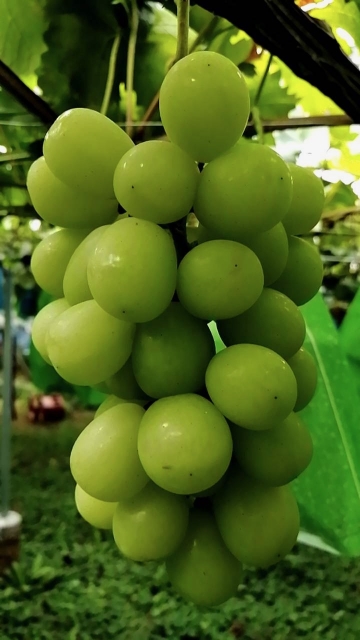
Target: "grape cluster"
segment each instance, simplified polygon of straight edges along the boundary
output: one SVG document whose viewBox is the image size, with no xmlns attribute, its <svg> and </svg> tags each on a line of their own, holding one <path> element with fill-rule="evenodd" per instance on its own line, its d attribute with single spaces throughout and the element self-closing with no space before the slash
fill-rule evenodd
<svg viewBox="0 0 360 640">
<path fill-rule="evenodd" d="M 298 412 L 310 402 L 316 387 L 316 367 L 310 354 L 304 350 L 305 322 L 298 307 L 316 295 L 322 280 L 322 263 L 314 246 L 298 236 L 308 233 L 320 219 L 324 198 L 322 183 L 310 170 L 285 163 L 273 149 L 241 138 L 249 116 L 249 98 L 246 83 L 235 64 L 215 52 L 195 52 L 176 63 L 165 78 L 160 92 L 160 114 L 168 140 L 152 140 L 135 145 L 125 132 L 106 117 L 89 109 L 71 109 L 58 118 L 45 137 L 42 157 L 33 163 L 28 173 L 28 189 L 35 208 L 43 219 L 61 227 L 41 241 L 32 257 L 32 270 L 38 285 L 57 298 L 40 311 L 33 323 L 33 342 L 42 356 L 69 383 L 96 386 L 109 394 L 92 421 L 78 437 L 71 454 L 71 470 L 76 483 L 75 500 L 79 512 L 92 526 L 111 529 L 120 552 L 134 561 L 165 561 L 170 581 L 181 594 L 199 605 L 217 605 L 233 595 L 241 579 L 242 564 L 265 568 L 281 560 L 292 548 L 299 532 L 299 511 L 289 485 L 308 465 L 312 456 L 312 439 Z M 225 346 L 217 354 L 211 329 L 214 321 Z M 186 219 L 199 223 L 187 229 L 193 241 L 186 243 Z M 118 202 L 125 213 L 118 214 Z"/>
</svg>

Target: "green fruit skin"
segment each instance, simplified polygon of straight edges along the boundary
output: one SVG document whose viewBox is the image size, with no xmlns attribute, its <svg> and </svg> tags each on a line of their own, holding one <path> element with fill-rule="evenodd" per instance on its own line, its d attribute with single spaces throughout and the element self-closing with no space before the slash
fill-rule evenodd
<svg viewBox="0 0 360 640">
<path fill-rule="evenodd" d="M 226 547 L 217 528 L 215 520 L 212 514 L 205 511 L 192 510 L 186 537 L 179 549 L 166 561 L 166 569 L 171 582 L 175 589 L 184 597 L 200 607 L 218 606 L 236 594 L 237 589 L 242 577 L 242 566 Z"/>
<path fill-rule="evenodd" d="M 288 362 L 295 376 L 297 383 L 297 398 L 294 411 L 300 411 L 308 405 L 314 396 L 317 386 L 318 372 L 316 363 L 312 355 L 302 347 L 297 353 L 288 360 Z"/>
<path fill-rule="evenodd" d="M 131 356 L 120 370 L 106 380 L 105 384 L 107 388 L 107 392 L 119 397 L 119 398 L 141 404 L 144 400 L 144 404 L 148 398 L 144 392 L 139 386 L 134 375 Z"/>
<path fill-rule="evenodd" d="M 63 281 L 63 286 L 64 296 L 70 305 L 74 305 L 93 298 L 88 284 L 87 271 L 87 267 L 89 258 L 94 252 L 99 238 L 110 225 L 104 225 L 93 230 L 77 247 L 71 257 L 66 268 Z"/>
<path fill-rule="evenodd" d="M 82 518 L 92 526 L 96 528 L 108 530 L 112 528 L 113 517 L 117 504 L 116 502 L 106 502 L 98 500 L 89 495 L 78 485 L 76 485 L 75 492 L 75 501 L 77 509 Z"/>
<path fill-rule="evenodd" d="M 276 487 L 267 487 L 246 476 L 235 469 L 225 485 L 214 498 L 214 512 L 221 535 L 230 552 L 241 562 L 247 565 L 265 568 L 277 563 L 288 554 L 296 543 L 300 525 L 299 511 L 295 498 L 288 486 Z"/>
<path fill-rule="evenodd" d="M 46 344 L 46 339 L 48 330 L 51 324 L 61 313 L 69 308 L 69 305 L 65 298 L 60 298 L 49 303 L 39 311 L 34 319 L 31 332 L 33 344 L 44 360 L 49 364 L 51 364 Z"/>
<path fill-rule="evenodd" d="M 239 316 L 227 320 L 219 321 L 217 325 L 221 338 L 227 346 L 242 343 L 255 344 L 270 348 L 286 360 L 296 353 L 304 342 L 306 331 L 305 321 L 301 313 L 294 303 L 285 295 L 271 288 L 265 288 L 259 298 L 252 307 Z"/>
<path fill-rule="evenodd" d="M 313 453 L 313 446 L 310 433 L 298 414 L 292 412 L 284 421 L 272 429 L 264 431 L 251 431 L 232 424 L 232 432 L 234 447 L 234 455 L 244 473 L 252 478 L 269 486 L 281 486 L 289 483 L 299 476 L 310 464 Z"/>
<path fill-rule="evenodd" d="M 184 538 L 187 530 L 189 514 L 186 498 L 166 492 L 152 483 L 148 483 L 142 491 L 132 498 L 126 501 L 120 501 L 116 509 L 113 522 L 113 533 L 116 545 L 123 555 L 135 561 L 142 562 L 153 560 L 160 560 L 174 553 Z"/>
<path fill-rule="evenodd" d="M 294 163 L 287 163 L 293 179 L 293 192 L 290 206 L 283 220 L 283 224 L 286 230 L 289 235 L 297 235 L 309 233 L 319 221 L 324 206 L 325 198 L 324 188 L 321 179 L 316 176 L 311 169 L 295 165 Z"/>
<path fill-rule="evenodd" d="M 316 247 L 305 240 L 290 235 L 289 240 L 289 252 L 287 264 L 281 276 L 274 282 L 272 286 L 286 295 L 296 304 L 300 306 L 311 300 L 318 292 L 322 283 L 323 273 L 323 268 L 320 255 Z"/>
</svg>

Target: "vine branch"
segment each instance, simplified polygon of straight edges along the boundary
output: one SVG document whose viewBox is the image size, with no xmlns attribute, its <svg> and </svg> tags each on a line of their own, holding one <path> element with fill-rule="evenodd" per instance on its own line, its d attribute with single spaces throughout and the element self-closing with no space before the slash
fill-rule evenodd
<svg viewBox="0 0 360 640">
<path fill-rule="evenodd" d="M 119 32 L 118 32 L 113 42 L 111 49 L 109 60 L 108 73 L 106 82 L 105 89 L 100 111 L 101 114 L 106 115 L 109 107 L 112 92 L 114 83 L 117 59 L 121 37 Z"/>
<path fill-rule="evenodd" d="M 52 109 L 48 103 L 30 89 L 10 68 L 1 61 L 0 62 L 0 86 L 7 91 L 30 113 L 37 117 L 44 125 L 49 126 L 56 120 L 57 116 L 56 112 Z"/>
<path fill-rule="evenodd" d="M 129 136 L 132 137 L 133 131 L 133 110 L 134 100 L 133 95 L 134 79 L 135 65 L 136 47 L 139 22 L 139 13 L 137 4 L 137 0 L 131 0 L 130 27 L 127 56 L 126 83 L 126 131 Z"/>
</svg>

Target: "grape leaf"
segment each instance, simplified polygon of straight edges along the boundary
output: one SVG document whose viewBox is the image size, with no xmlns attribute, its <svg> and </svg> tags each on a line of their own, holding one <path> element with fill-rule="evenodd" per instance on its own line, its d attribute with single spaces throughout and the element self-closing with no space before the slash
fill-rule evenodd
<svg viewBox="0 0 360 640">
<path fill-rule="evenodd" d="M 0 57 L 4 63 L 8 65 L 15 73 L 21 76 L 26 76 L 34 73 L 40 62 L 40 57 L 46 48 L 43 38 L 43 34 L 46 25 L 41 4 L 35 0 L 0 0 Z"/>
<path fill-rule="evenodd" d="M 282 61 L 277 60 L 281 73 L 283 79 L 290 93 L 296 96 L 296 103 L 298 107 L 301 107 L 304 112 L 310 115 L 339 114 L 343 112 L 333 101 L 307 82 L 297 77 Z"/>
<path fill-rule="evenodd" d="M 333 31 L 335 38 L 339 37 L 336 30 L 339 28 L 343 29 L 353 37 L 358 47 L 360 44 L 360 12 L 358 7 L 354 1 L 346 2 L 343 0 L 334 0 L 331 4 L 325 7 L 314 9 L 310 14 L 318 19 L 326 21 Z M 340 36 L 340 42 L 342 40 Z"/>
<path fill-rule="evenodd" d="M 295 100 L 293 95 L 284 87 L 280 85 L 281 77 L 281 73 L 279 69 L 274 70 L 269 73 L 264 84 L 258 104 L 259 111 L 262 118 L 267 119 L 286 117 L 291 110 L 295 107 Z M 250 93 L 251 104 L 253 104 L 259 85 L 261 75 L 257 69 L 257 75 L 250 78 L 247 75 L 247 81 Z"/>
<path fill-rule="evenodd" d="M 237 65 L 247 60 L 253 46 L 253 40 L 246 35 L 243 31 L 239 31 L 236 27 L 231 28 L 231 24 L 224 20 L 226 30 L 221 30 L 212 40 L 208 47 L 209 50 L 217 52 L 227 57 Z"/>
</svg>

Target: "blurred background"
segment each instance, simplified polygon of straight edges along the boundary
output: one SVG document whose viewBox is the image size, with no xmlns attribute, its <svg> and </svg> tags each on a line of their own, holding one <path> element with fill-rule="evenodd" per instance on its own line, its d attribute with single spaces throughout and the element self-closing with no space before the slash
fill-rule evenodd
<svg viewBox="0 0 360 640">
<path fill-rule="evenodd" d="M 358 608 L 360 593 L 360 437 L 359 433 L 360 333 L 360 108 L 346 109 L 346 100 L 360 103 L 360 2 L 341 0 L 279 2 L 272 27 L 276 46 L 268 51 L 260 30 L 266 31 L 266 1 L 257 0 L 258 24 L 253 28 L 244 17 L 247 3 L 203 1 L 191 8 L 190 50 L 210 49 L 228 56 L 244 73 L 252 100 L 252 119 L 244 135 L 270 144 L 286 160 L 312 168 L 324 183 L 326 198 L 323 218 L 307 239 L 318 246 L 324 263 L 324 281 L 318 296 L 302 308 L 307 324 L 307 346 L 317 359 L 320 385 L 312 405 L 302 413 L 313 434 L 316 452 L 312 466 L 294 486 L 301 507 L 303 532 L 295 551 L 277 567 L 264 571 L 247 571 L 237 597 L 214 611 L 200 610 L 178 598 L 168 586 L 162 568 L 124 561 L 112 543 L 110 534 L 93 530 L 77 515 L 73 500 L 74 484 L 69 471 L 69 452 L 80 430 L 88 423 L 105 396 L 99 390 L 66 384 L 33 348 L 30 335 L 33 316 L 52 299 L 35 285 L 29 266 L 34 247 L 51 229 L 34 211 L 25 186 L 29 164 L 41 155 L 44 135 L 56 116 L 68 108 L 84 106 L 100 110 L 125 128 L 136 142 L 163 136 L 158 109 L 158 90 L 176 50 L 176 4 L 137 0 L 0 0 L 0 359 L 3 364 L 5 313 L 10 301 L 12 313 L 12 443 L 10 452 L 7 426 L 2 423 L 1 479 L 0 493 L 3 515 L 9 507 L 23 516 L 21 534 L 0 542 L 0 640 L 81 640 L 111 638 L 128 640 L 243 638 L 249 640 L 292 640 L 298 638 L 356 640 L 360 635 Z M 298 40 L 307 24 L 331 45 L 322 63 L 324 75 L 319 82 L 312 66 L 299 78 L 302 50 Z M 276 31 L 285 12 L 295 16 L 293 41 Z M 342 64 L 344 85 L 331 82 L 332 70 L 341 76 Z M 2 367 L 0 386 L 10 374 Z M 303 46 L 311 57 L 310 35 Z M 353 79 L 345 75 L 351 60 Z M 4 285 L 11 274 L 11 294 Z"/>
</svg>

